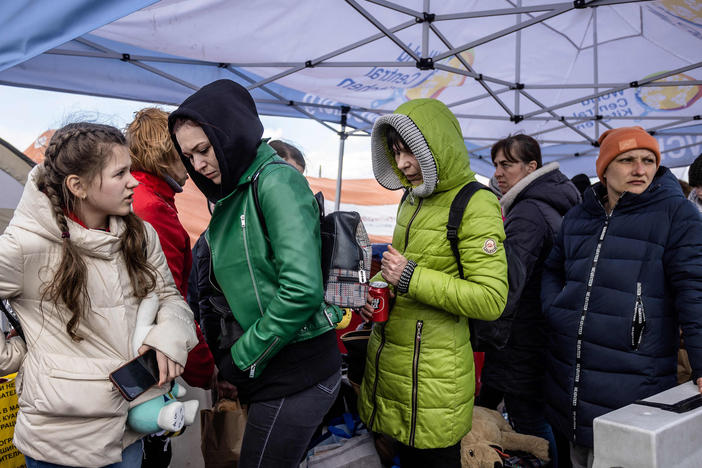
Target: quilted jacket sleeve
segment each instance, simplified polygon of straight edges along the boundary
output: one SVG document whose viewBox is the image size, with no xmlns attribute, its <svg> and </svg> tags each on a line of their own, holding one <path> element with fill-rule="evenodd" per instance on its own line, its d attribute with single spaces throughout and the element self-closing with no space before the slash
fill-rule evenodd
<svg viewBox="0 0 702 468">
<path fill-rule="evenodd" d="M 542 289 L 541 293 L 542 305 L 542 309 L 546 314 L 558 295 L 562 290 L 565 284 L 564 253 L 564 232 L 566 229 L 567 218 L 566 218 L 557 236 L 553 246 L 551 252 L 545 262 L 542 277 Z"/>
<path fill-rule="evenodd" d="M 146 223 L 148 242 L 148 260 L 157 271 L 157 283 L 155 291 L 159 299 L 159 310 L 157 314 L 155 327 L 151 328 L 143 343 L 159 350 L 181 365 L 185 365 L 188 353 L 198 342 L 195 330 L 192 312 L 176 287 L 165 257 L 159 243 L 156 233 L 150 224 Z"/>
<path fill-rule="evenodd" d="M 512 253 L 518 256 L 524 266 L 526 274 L 524 280 L 530 278 L 539 259 L 545 241 L 550 234 L 550 229 L 544 217 L 536 206 L 529 201 L 525 201 L 514 207 L 513 215 L 509 217 L 505 227 L 506 238 L 510 240 L 510 246 L 513 250 Z"/>
<path fill-rule="evenodd" d="M 452 314 L 466 316 L 483 320 L 494 320 L 500 316 L 506 303 L 508 288 L 506 259 L 503 246 L 505 235 L 499 205 L 494 195 L 481 190 L 474 195 L 465 210 L 459 233 L 459 251 L 463 265 L 465 280 L 456 275 L 419 265 L 414 270 L 407 295 L 418 301 L 444 310 Z"/>
<path fill-rule="evenodd" d="M 672 286 L 679 323 L 683 331 L 683 337 L 692 369 L 692 377 L 693 381 L 702 376 L 702 316 L 699 311 L 702 304 L 702 220 L 694 204 L 687 202 L 682 203 L 671 218 L 670 236 L 666 245 L 664 255 L 664 265 L 666 278 Z"/>
<path fill-rule="evenodd" d="M 21 293 L 24 273 L 23 268 L 24 262 L 21 248 L 16 236 L 16 230 L 9 228 L 0 238 L 0 298 L 10 298 Z M 0 371 L 4 375 L 18 370 L 26 353 L 26 346 L 23 340 L 18 337 L 7 339 L 0 332 Z"/>
</svg>

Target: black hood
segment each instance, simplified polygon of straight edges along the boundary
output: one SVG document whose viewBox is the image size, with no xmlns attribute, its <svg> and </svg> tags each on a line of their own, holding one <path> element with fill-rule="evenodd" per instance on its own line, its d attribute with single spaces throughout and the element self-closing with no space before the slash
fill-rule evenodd
<svg viewBox="0 0 702 468">
<path fill-rule="evenodd" d="M 521 201 L 527 199 L 540 201 L 550 206 L 562 216 L 572 207 L 580 202 L 581 198 L 577 189 L 560 170 L 557 162 L 552 162 L 537 169 L 517 182 L 500 200 L 503 211 L 503 216 L 507 217 L 512 209 Z"/>
<path fill-rule="evenodd" d="M 247 90 L 237 83 L 230 80 L 218 80 L 205 86 L 187 98 L 169 117 L 169 131 L 174 144 L 190 176 L 196 185 L 210 201 L 215 202 L 232 192 L 237 185 L 240 178 L 249 167 L 256 156 L 257 148 L 260 143 L 263 132 L 263 126 L 259 118 L 253 99 Z M 221 185 L 216 185 L 209 179 L 196 172 L 188 159 L 184 157 L 172 130 L 174 122 L 179 117 L 193 120 L 199 124 L 211 143 L 218 162 L 221 175 Z"/>
</svg>

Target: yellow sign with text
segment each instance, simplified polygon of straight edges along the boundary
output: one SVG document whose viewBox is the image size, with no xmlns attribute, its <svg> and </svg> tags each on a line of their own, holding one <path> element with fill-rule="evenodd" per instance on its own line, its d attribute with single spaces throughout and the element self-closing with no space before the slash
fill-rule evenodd
<svg viewBox="0 0 702 468">
<path fill-rule="evenodd" d="M 15 392 L 15 380 L 16 374 L 10 374 L 0 379 L 0 468 L 25 468 L 25 460 L 23 455 L 15 447 L 12 442 L 18 407 L 18 403 L 17 396 Z"/>
</svg>

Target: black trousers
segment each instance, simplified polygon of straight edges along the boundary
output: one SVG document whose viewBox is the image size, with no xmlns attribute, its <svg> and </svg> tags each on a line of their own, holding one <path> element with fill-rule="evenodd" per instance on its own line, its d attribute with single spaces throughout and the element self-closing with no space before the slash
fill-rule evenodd
<svg viewBox="0 0 702 468">
<path fill-rule="evenodd" d="M 419 449 L 407 446 L 403 444 L 398 444 L 398 449 L 400 460 L 401 468 L 461 468 L 461 462 L 460 441 L 452 446 L 444 448 L 426 449 Z"/>
</svg>

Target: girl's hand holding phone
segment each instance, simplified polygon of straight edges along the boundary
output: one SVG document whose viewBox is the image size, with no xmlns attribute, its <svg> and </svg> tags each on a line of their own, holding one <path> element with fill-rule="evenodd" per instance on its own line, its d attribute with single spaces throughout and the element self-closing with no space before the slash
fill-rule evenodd
<svg viewBox="0 0 702 468">
<path fill-rule="evenodd" d="M 166 356 L 166 355 L 159 350 L 155 349 L 159 371 L 159 376 L 158 387 L 164 384 L 170 382 L 183 373 L 184 367 Z M 147 345 L 142 345 L 138 351 L 140 355 L 153 348 Z"/>
</svg>

